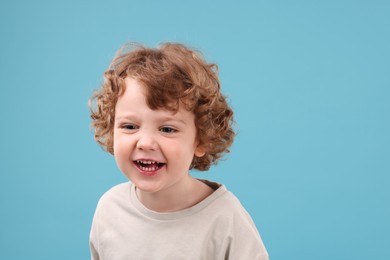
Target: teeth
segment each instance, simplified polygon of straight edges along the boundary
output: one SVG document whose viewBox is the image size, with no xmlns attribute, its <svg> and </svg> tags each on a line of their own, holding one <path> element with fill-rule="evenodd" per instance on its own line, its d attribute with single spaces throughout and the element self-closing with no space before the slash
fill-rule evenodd
<svg viewBox="0 0 390 260">
<path fill-rule="evenodd" d="M 137 160 L 137 163 L 148 164 L 157 164 L 157 162 L 155 161 L 149 161 Z"/>
<path fill-rule="evenodd" d="M 146 167 L 140 166 L 141 169 L 145 171 L 154 171 L 158 169 L 157 167 Z"/>
<path fill-rule="evenodd" d="M 144 171 L 147 171 L 152 172 L 158 170 L 160 165 L 162 164 L 156 161 L 144 160 L 136 160 L 136 162 L 138 165 L 138 167 Z"/>
</svg>

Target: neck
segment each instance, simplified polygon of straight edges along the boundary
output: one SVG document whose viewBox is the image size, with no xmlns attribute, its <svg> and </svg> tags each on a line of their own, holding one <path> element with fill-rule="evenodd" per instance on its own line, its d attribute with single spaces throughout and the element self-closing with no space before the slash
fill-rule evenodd
<svg viewBox="0 0 390 260">
<path fill-rule="evenodd" d="M 158 192 L 145 192 L 141 190 L 137 189 L 136 192 L 138 198 L 144 206 L 151 210 L 158 212 L 173 212 L 185 209 L 195 205 L 210 195 L 213 191 L 210 187 L 196 179 L 188 175 L 177 183 L 168 188 Z"/>
</svg>

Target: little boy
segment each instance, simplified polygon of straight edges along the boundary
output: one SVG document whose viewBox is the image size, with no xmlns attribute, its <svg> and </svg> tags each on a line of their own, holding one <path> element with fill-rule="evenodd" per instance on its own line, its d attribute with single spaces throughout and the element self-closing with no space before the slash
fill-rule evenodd
<svg viewBox="0 0 390 260">
<path fill-rule="evenodd" d="M 232 128 L 233 113 L 220 91 L 220 85 L 215 64 L 208 64 L 199 53 L 181 44 L 167 43 L 155 49 L 138 46 L 127 52 L 119 52 L 104 75 L 105 79 L 101 88 L 91 97 L 91 110 L 92 126 L 95 130 L 95 140 L 114 156 L 118 167 L 130 181 L 113 187 L 103 195 L 98 204 L 93 220 L 90 237 L 90 246 L 92 259 L 110 260 L 123 259 L 211 259 L 267 260 L 268 255 L 253 221 L 235 196 L 222 185 L 211 181 L 196 179 L 189 174 L 190 169 L 206 170 L 227 152 L 234 139 L 234 132 Z"/>
</svg>

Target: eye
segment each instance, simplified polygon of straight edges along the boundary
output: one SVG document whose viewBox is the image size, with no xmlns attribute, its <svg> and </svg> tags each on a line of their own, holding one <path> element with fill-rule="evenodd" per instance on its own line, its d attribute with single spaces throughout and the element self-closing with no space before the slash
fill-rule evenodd
<svg viewBox="0 0 390 260">
<path fill-rule="evenodd" d="M 139 128 L 139 127 L 133 124 L 124 124 L 122 127 L 123 129 L 128 130 L 135 130 Z"/>
<path fill-rule="evenodd" d="M 160 128 L 160 131 L 164 133 L 173 133 L 177 132 L 177 130 L 171 127 L 164 127 Z"/>
</svg>

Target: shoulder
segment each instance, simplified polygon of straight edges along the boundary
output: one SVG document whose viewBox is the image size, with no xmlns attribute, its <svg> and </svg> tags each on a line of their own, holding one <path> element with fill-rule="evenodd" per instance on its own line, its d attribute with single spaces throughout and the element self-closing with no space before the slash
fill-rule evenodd
<svg viewBox="0 0 390 260">
<path fill-rule="evenodd" d="M 208 201 L 212 207 L 213 208 L 217 207 L 218 208 L 218 212 L 222 212 L 227 213 L 231 212 L 239 211 L 244 209 L 237 197 L 231 192 L 226 188 L 226 186 L 220 183 L 215 182 L 208 180 L 202 179 L 198 179 L 202 182 L 214 190 L 215 191 L 204 200 Z"/>
<path fill-rule="evenodd" d="M 114 186 L 108 190 L 103 194 L 99 200 L 98 204 L 98 208 L 104 206 L 111 205 L 113 202 L 120 203 L 128 201 L 128 200 L 130 196 L 131 186 L 132 186 L 131 182 L 125 182 Z"/>
<path fill-rule="evenodd" d="M 213 194 L 212 194 L 206 199 L 209 203 L 203 210 L 203 214 L 207 215 L 209 220 L 213 220 L 223 226 L 237 227 L 241 227 L 245 226 L 253 230 L 256 230 L 255 224 L 250 216 L 237 197 L 223 185 L 219 184 L 213 183 L 217 187 Z M 207 184 L 211 187 L 210 183 Z"/>
<path fill-rule="evenodd" d="M 254 222 L 249 214 L 236 196 L 225 188 L 226 190 L 211 204 L 216 217 L 213 224 L 216 230 L 222 231 L 223 236 L 228 239 L 229 255 L 234 259 L 268 259 L 268 255 L 260 235 Z"/>
<path fill-rule="evenodd" d="M 230 191 L 223 185 L 222 184 L 218 190 L 216 190 L 216 193 L 219 193 L 219 196 L 214 200 L 213 207 L 216 207 L 218 211 L 219 212 L 224 215 L 232 217 L 234 215 L 241 215 L 246 218 L 250 216 L 249 215 L 246 210 L 243 206 L 238 198 Z"/>
</svg>

